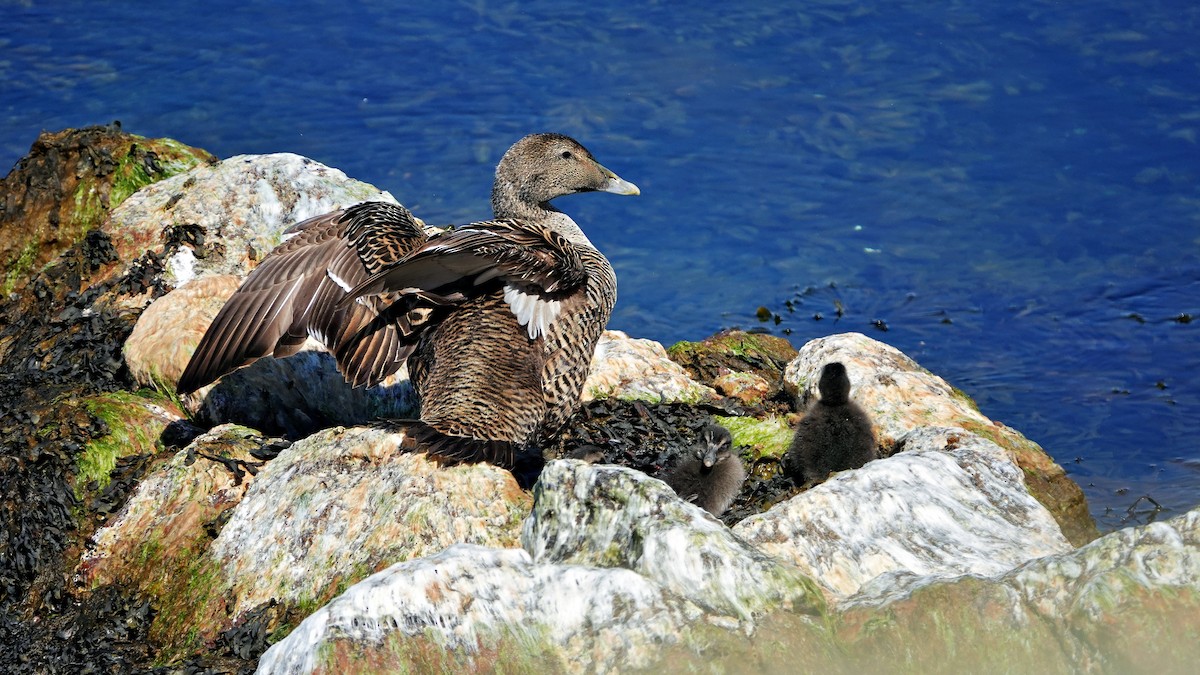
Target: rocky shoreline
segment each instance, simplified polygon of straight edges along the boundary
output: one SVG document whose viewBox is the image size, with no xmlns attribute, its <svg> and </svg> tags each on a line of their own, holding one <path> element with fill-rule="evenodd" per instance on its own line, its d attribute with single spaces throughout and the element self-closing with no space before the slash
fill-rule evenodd
<svg viewBox="0 0 1200 675">
<path fill-rule="evenodd" d="M 383 669 L 508 669 L 583 672 L 662 668 L 779 672 L 887 667 L 889 671 L 1175 672 L 1185 670 L 1200 652 L 1200 511 L 1098 538 L 1081 491 L 1035 442 L 979 413 L 969 398 L 892 347 L 853 332 L 814 340 L 797 350 L 781 339 L 735 331 L 669 347 L 609 331 L 596 351 L 582 409 L 560 435 L 543 443 L 548 463 L 515 474 L 488 465 L 441 467 L 422 456 L 394 452 L 399 428 L 375 419 L 410 415 L 416 402 L 403 376 L 363 391 L 346 387 L 327 354 L 315 348 L 282 360 L 264 359 L 192 397 L 177 398 L 172 384 L 220 304 L 291 223 L 353 202 L 392 196 L 310 160 L 287 154 L 216 159 L 174 141 L 143 139 L 111 126 L 44 134 L 1 186 L 7 297 L 0 311 L 0 514 L 6 529 L 0 545 L 0 657 L 20 672 L 373 672 Z M 873 418 L 882 458 L 813 486 L 792 484 L 778 468 L 799 411 L 813 398 L 821 367 L 837 359 L 851 372 L 854 398 Z M 654 478 L 713 419 L 729 429 L 750 475 L 733 506 L 718 522 Z M 558 458 L 585 444 L 601 448 L 598 464 Z"/>
</svg>

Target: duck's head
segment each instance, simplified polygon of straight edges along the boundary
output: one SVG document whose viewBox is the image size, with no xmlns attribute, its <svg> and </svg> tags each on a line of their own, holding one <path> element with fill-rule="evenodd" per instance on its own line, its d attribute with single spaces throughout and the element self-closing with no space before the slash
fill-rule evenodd
<svg viewBox="0 0 1200 675">
<path fill-rule="evenodd" d="M 694 451 L 696 456 L 702 463 L 705 468 L 711 468 L 731 456 L 732 446 L 732 440 L 729 430 L 717 424 L 710 424 L 702 429 L 700 440 Z"/>
<path fill-rule="evenodd" d="M 545 207 L 546 203 L 557 197 L 582 192 L 601 191 L 624 195 L 639 195 L 641 190 L 635 185 L 622 179 L 599 163 L 588 150 L 572 138 L 560 134 L 545 133 L 529 135 L 519 140 L 505 152 L 498 165 L 492 198 L 494 212 L 497 217 L 519 217 L 523 215 L 521 207 Z"/>
<path fill-rule="evenodd" d="M 839 362 L 832 362 L 825 365 L 822 371 L 818 386 L 821 396 L 821 402 L 830 405 L 840 405 L 848 402 L 851 385 L 845 366 Z"/>
</svg>

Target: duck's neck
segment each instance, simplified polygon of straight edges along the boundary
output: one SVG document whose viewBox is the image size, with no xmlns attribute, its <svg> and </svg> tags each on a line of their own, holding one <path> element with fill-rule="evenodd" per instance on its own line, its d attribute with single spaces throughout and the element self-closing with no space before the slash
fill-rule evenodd
<svg viewBox="0 0 1200 675">
<path fill-rule="evenodd" d="M 556 209 L 547 202 L 538 203 L 527 199 L 522 199 L 513 183 L 497 178 L 492 193 L 493 217 L 517 219 L 532 222 L 552 229 L 573 243 L 590 247 L 594 247 L 578 225 L 566 214 Z"/>
</svg>

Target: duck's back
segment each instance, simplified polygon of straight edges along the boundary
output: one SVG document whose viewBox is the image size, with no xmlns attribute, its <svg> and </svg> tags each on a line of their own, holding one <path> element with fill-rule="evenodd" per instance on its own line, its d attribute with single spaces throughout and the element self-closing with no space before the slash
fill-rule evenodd
<svg viewBox="0 0 1200 675">
<path fill-rule="evenodd" d="M 481 439 L 506 439 L 522 445 L 541 429 L 552 433 L 576 410 L 594 348 L 615 304 L 616 282 L 614 270 L 601 253 L 590 246 L 573 244 L 587 274 L 586 285 L 561 299 L 561 312 L 544 334 L 532 339 L 526 326 L 521 325 L 506 300 L 503 286 L 458 305 L 439 323 L 426 332 L 410 362 L 412 377 L 422 402 L 421 419 L 444 434 Z"/>
</svg>

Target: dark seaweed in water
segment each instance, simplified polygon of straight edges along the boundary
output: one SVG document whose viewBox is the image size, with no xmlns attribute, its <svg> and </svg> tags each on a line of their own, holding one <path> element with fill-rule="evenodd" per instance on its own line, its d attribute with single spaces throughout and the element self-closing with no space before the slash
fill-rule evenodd
<svg viewBox="0 0 1200 675">
<path fill-rule="evenodd" d="M 542 445 L 548 458 L 569 457 L 585 446 L 593 446 L 604 454 L 597 462 L 625 466 L 658 477 L 673 466 L 682 454 L 698 442 L 702 427 L 713 421 L 713 415 L 731 415 L 734 410 L 712 405 L 696 405 L 676 402 L 655 404 L 604 399 L 592 401 L 575 413 L 558 436 L 544 441 Z M 727 526 L 764 510 L 800 491 L 782 472 L 757 467 L 741 447 L 743 461 L 747 466 L 747 478 L 733 504 L 720 518 Z M 771 464 L 775 460 L 762 460 Z"/>
</svg>

